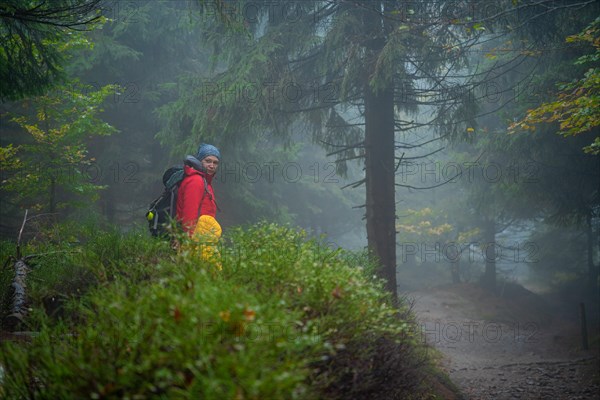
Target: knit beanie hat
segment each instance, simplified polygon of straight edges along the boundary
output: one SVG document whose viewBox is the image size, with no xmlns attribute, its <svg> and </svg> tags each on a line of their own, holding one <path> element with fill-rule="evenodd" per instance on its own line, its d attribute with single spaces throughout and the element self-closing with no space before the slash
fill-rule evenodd
<svg viewBox="0 0 600 400">
<path fill-rule="evenodd" d="M 214 146 L 209 144 L 204 144 L 204 143 L 199 146 L 196 158 L 201 161 L 208 156 L 214 156 L 218 158 L 219 160 L 221 159 L 221 155 L 218 149 Z"/>
</svg>

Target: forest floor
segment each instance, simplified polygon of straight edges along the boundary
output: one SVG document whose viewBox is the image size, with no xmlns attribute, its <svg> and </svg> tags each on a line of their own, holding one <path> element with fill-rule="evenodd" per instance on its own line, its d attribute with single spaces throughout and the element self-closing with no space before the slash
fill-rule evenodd
<svg viewBox="0 0 600 400">
<path fill-rule="evenodd" d="M 442 367 L 465 398 L 470 400 L 505 399 L 600 399 L 600 378 L 597 319 L 589 325 L 590 350 L 581 350 L 581 329 L 578 303 L 560 302 L 535 294 L 516 284 L 508 284 L 500 288 L 500 295 L 490 295 L 473 283 L 467 284 L 447 285 L 401 293 L 412 303 L 422 331 L 422 340 L 432 345 L 442 353 Z"/>
</svg>

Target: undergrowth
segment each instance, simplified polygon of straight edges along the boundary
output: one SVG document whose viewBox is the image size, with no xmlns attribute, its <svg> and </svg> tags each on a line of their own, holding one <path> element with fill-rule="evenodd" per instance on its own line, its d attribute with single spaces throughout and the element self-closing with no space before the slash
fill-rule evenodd
<svg viewBox="0 0 600 400">
<path fill-rule="evenodd" d="M 394 304 L 374 274 L 375 266 L 366 255 L 331 248 L 295 229 L 266 223 L 231 230 L 221 243 L 222 271 L 188 253 L 175 254 L 166 243 L 137 232 L 123 234 L 113 230 L 83 230 L 70 241 L 30 243 L 29 253 L 40 253 L 30 277 L 30 309 L 25 328 L 38 333 L 28 344 L 6 342 L 1 345 L 0 365 L 5 369 L 0 388 L 0 398 L 122 398 L 282 399 L 420 399 L 432 397 L 421 372 L 431 365 L 419 342 L 410 310 L 403 303 Z M 62 299 L 49 309 L 48 298 Z M 7 268 L 3 269 L 0 282 L 4 286 Z"/>
</svg>

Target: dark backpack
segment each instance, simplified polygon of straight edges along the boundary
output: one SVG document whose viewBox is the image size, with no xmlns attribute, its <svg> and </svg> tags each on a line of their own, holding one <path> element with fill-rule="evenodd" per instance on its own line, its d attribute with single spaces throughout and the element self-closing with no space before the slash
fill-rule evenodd
<svg viewBox="0 0 600 400">
<path fill-rule="evenodd" d="M 164 172 L 162 179 L 165 188 L 162 194 L 150 204 L 146 213 L 146 218 L 148 222 L 151 235 L 155 237 L 168 237 L 170 225 L 175 223 L 176 219 L 176 208 L 178 188 L 185 177 L 183 167 L 176 166 L 168 169 Z M 204 183 L 204 194 L 208 193 L 207 182 L 203 177 Z M 190 161 L 186 157 L 186 164 L 193 165 Z"/>
<path fill-rule="evenodd" d="M 183 171 L 183 167 L 171 167 L 164 172 L 163 177 L 163 181 L 164 189 L 161 195 L 150 204 L 146 213 L 146 218 L 148 222 L 151 235 L 155 237 L 163 236 L 167 236 L 169 224 L 175 220 L 177 193 L 180 184 L 184 176 Z"/>
</svg>

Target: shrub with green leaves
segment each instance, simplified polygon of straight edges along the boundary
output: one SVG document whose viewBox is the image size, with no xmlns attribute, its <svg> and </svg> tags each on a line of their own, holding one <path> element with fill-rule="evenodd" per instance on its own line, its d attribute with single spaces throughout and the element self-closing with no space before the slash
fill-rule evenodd
<svg viewBox="0 0 600 400">
<path fill-rule="evenodd" d="M 331 249 L 317 240 L 307 239 L 304 232 L 270 224 L 261 224 L 232 230 L 223 241 L 221 251 L 223 270 L 218 272 L 213 265 L 185 253 L 147 253 L 157 242 L 134 233 L 115 238 L 114 233 L 99 234 L 82 247 L 79 261 L 96 274 L 95 285 L 65 306 L 66 312 L 78 317 L 56 319 L 39 312 L 32 315 L 41 330 L 29 344 L 3 343 L 0 363 L 5 370 L 0 392 L 2 398 L 131 398 L 275 399 L 394 398 L 426 398 L 428 391 L 420 387 L 419 362 L 413 322 L 406 307 L 392 305 L 380 282 L 372 276 L 373 266 L 366 255 Z"/>
<path fill-rule="evenodd" d="M 105 285 L 110 281 L 123 280 L 133 283 L 143 279 L 151 279 L 152 271 L 148 266 L 171 253 L 168 243 L 158 241 L 148 240 L 146 232 L 137 231 L 125 234 L 112 227 L 103 227 L 98 220 L 91 218 L 86 221 L 69 222 L 40 228 L 35 238 L 22 247 L 22 254 L 27 257 L 27 263 L 31 268 L 27 280 L 27 294 L 29 306 L 34 310 L 42 308 L 49 313 L 63 314 L 63 305 L 72 298 L 79 298 L 90 288 Z M 1 295 L 0 321 L 4 319 L 12 295 L 11 282 L 14 277 L 14 270 L 11 264 L 16 254 L 14 243 L 0 242 L 0 253 L 4 266 L 0 271 L 0 290 Z M 38 330 L 38 320 L 29 319 L 23 327 L 29 330 Z M 0 323 L 0 330 L 4 326 Z"/>
</svg>

